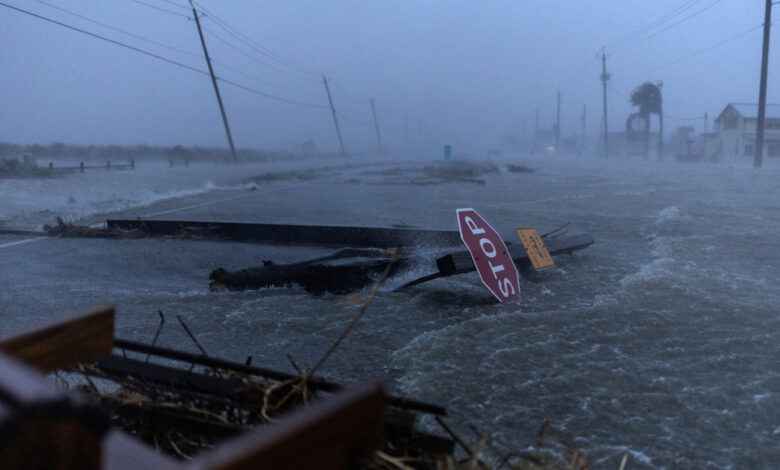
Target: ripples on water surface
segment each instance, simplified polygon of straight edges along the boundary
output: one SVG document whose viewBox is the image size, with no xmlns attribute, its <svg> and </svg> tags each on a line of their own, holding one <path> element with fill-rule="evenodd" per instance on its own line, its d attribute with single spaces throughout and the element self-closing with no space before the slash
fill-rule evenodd
<svg viewBox="0 0 780 470">
<path fill-rule="evenodd" d="M 395 294 L 387 289 L 427 272 L 422 266 L 392 282 L 376 300 L 352 334 L 322 370 L 337 380 L 377 377 L 387 381 L 389 388 L 417 398 L 447 404 L 455 422 L 475 424 L 522 448 L 534 442 L 541 423 L 547 418 L 588 450 L 594 468 L 618 468 L 623 452 L 632 453 L 630 468 L 770 468 L 780 462 L 780 347 L 778 226 L 780 218 L 777 170 L 644 162 L 608 162 L 592 159 L 577 161 L 538 160 L 527 163 L 539 169 L 533 174 L 489 174 L 486 186 L 461 183 L 427 187 L 371 185 L 360 170 L 308 184 L 305 190 L 268 192 L 262 222 L 404 224 L 434 228 L 455 228 L 455 208 L 474 207 L 509 240 L 516 225 L 534 225 L 545 231 L 571 221 L 571 231 L 590 231 L 597 243 L 574 256 L 558 257 L 556 270 L 539 275 L 538 283 L 524 282 L 522 302 L 497 306 L 474 274 L 438 280 Z M 305 367 L 313 365 L 359 308 L 335 296 L 313 297 L 296 288 L 236 293 L 207 293 L 204 278 L 215 261 L 213 252 L 200 271 L 171 286 L 92 293 L 121 306 L 120 334 L 147 340 L 154 334 L 157 309 L 184 314 L 201 341 L 211 353 L 240 360 L 251 353 L 256 364 L 288 369 L 287 353 Z M 172 327 L 161 338 L 168 345 L 188 346 L 186 337 Z M 255 248 L 243 244 L 236 264 Z M 247 209 L 244 220 L 259 220 Z"/>
</svg>

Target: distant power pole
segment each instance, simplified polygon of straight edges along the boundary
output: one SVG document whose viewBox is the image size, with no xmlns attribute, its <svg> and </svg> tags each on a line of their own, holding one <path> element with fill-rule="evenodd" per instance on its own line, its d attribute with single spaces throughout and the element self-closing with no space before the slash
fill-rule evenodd
<svg viewBox="0 0 780 470">
<path fill-rule="evenodd" d="M 536 110 L 535 117 L 535 126 L 534 137 L 533 141 L 532 154 L 536 152 L 538 144 L 539 121 L 539 119 L 540 111 L 538 107 Z"/>
<path fill-rule="evenodd" d="M 521 135 L 520 146 L 521 150 L 525 151 L 526 149 L 525 142 L 526 144 L 526 119 L 524 116 L 522 119 Z"/>
<path fill-rule="evenodd" d="M 407 149 L 408 141 L 408 113 L 404 113 L 404 154 L 408 154 L 408 147 Z"/>
<path fill-rule="evenodd" d="M 608 146 L 607 101 L 607 82 L 610 77 L 606 70 L 606 57 L 603 47 L 602 50 L 602 69 L 601 80 L 603 83 L 603 145 L 604 155 L 605 159 L 609 155 Z"/>
<path fill-rule="evenodd" d="M 328 98 L 330 107 L 332 112 L 333 119 L 339 142 L 341 151 L 341 155 L 346 155 L 342 137 L 340 131 L 336 112 L 331 95 L 328 84 L 327 79 L 323 73 L 322 77 Z"/>
<path fill-rule="evenodd" d="M 198 14 L 195 9 L 192 0 L 189 0 L 200 38 L 204 54 L 212 81 L 220 109 L 222 118 L 234 163 L 238 161 L 231 133 L 228 122 L 216 79 L 206 45 L 202 32 Z"/>
<path fill-rule="evenodd" d="M 585 144 L 586 136 L 586 105 L 583 105 L 583 110 L 581 118 L 582 125 L 581 148 L 581 152 L 583 152 L 584 154 L 586 142 Z"/>
<path fill-rule="evenodd" d="M 383 148 L 379 128 L 376 114 L 375 109 L 374 99 L 372 97 L 370 100 L 371 108 L 375 126 L 377 140 L 378 146 L 378 150 L 380 154 L 383 153 Z"/>
<path fill-rule="evenodd" d="M 556 124 L 555 134 L 556 144 L 556 153 L 560 151 L 560 138 L 561 134 L 560 119 L 560 113 L 561 95 L 559 90 L 557 93 L 557 101 Z"/>
<path fill-rule="evenodd" d="M 706 111 L 704 114 L 704 133 L 708 133 L 708 114 Z"/>
<path fill-rule="evenodd" d="M 771 16 L 772 0 L 766 0 L 763 39 L 762 57 L 759 96 L 757 126 L 756 139 L 754 152 L 754 167 L 758 168 L 762 166 L 764 136 L 767 78 L 768 60 L 769 44 L 771 21 Z"/>
</svg>

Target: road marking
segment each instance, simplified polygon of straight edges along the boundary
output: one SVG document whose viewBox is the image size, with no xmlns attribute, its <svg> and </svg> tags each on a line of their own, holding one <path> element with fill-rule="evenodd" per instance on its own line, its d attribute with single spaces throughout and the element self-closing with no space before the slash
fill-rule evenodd
<svg viewBox="0 0 780 470">
<path fill-rule="evenodd" d="M 14 242 L 7 243 L 2 245 L 0 245 L 0 249 L 14 246 L 27 243 L 36 241 L 44 239 L 49 237 L 36 237 L 38 238 L 27 239 Z"/>
<path fill-rule="evenodd" d="M 282 189 L 287 189 L 292 187 L 299 186 L 306 183 L 300 183 L 296 184 L 293 184 L 280 187 L 270 188 L 263 190 L 246 190 L 247 193 L 220 199 L 214 200 L 192 205 L 158 212 L 149 214 L 145 214 L 140 218 L 146 218 L 182 211 L 196 208 L 227 201 L 238 199 Z"/>
</svg>

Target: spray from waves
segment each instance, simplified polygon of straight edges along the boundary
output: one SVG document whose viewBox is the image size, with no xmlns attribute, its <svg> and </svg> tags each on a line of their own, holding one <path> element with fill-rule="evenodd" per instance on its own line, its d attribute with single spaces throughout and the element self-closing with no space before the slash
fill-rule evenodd
<svg viewBox="0 0 780 470">
<path fill-rule="evenodd" d="M 234 183 L 246 174 L 234 168 L 222 169 L 204 168 L 178 174 L 174 178 L 167 170 L 149 169 L 126 172 L 75 173 L 61 178 L 15 179 L 0 180 L 0 190 L 6 199 L 0 207 L 0 225 L 9 228 L 40 230 L 44 224 L 52 223 L 57 216 L 68 222 L 74 222 L 94 215 L 147 207 L 161 201 L 221 191 L 255 190 L 259 187 L 256 182 Z"/>
</svg>

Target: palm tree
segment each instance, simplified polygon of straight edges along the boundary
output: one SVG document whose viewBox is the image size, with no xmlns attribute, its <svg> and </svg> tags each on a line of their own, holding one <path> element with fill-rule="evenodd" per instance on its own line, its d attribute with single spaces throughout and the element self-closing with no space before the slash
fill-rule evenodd
<svg viewBox="0 0 780 470">
<path fill-rule="evenodd" d="M 650 82 L 645 82 L 633 91 L 630 97 L 631 104 L 639 107 L 639 114 L 648 119 L 650 114 L 657 114 L 659 118 L 660 127 L 658 139 L 658 158 L 661 158 L 663 147 L 663 124 L 662 97 L 659 85 L 654 84 Z"/>
</svg>

